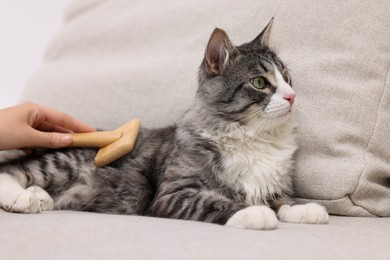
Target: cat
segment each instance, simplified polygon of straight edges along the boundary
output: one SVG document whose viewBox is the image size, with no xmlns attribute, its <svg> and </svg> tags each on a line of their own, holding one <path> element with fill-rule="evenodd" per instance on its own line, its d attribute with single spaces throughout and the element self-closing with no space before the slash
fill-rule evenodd
<svg viewBox="0 0 390 260">
<path fill-rule="evenodd" d="M 178 122 L 174 125 L 159 129 L 141 129 L 135 148 L 132 152 L 103 168 L 97 168 L 93 162 L 97 149 L 72 149 L 48 150 L 10 162 L 0 164 L 0 207 L 10 212 L 35 213 L 47 210 L 75 210 L 117 214 L 139 215 L 200 221 L 225 225 L 231 227 L 262 230 L 275 229 L 280 221 L 287 222 L 324 224 L 328 222 L 328 215 L 324 207 L 314 203 L 296 206 L 292 199 L 293 155 L 296 149 L 296 126 L 292 114 L 295 103 L 295 95 L 288 70 L 281 60 L 269 46 L 269 41 L 273 22 L 273 18 L 255 39 L 235 47 L 224 30 L 217 28 L 211 34 L 198 75 L 199 86 L 193 104 Z"/>
</svg>

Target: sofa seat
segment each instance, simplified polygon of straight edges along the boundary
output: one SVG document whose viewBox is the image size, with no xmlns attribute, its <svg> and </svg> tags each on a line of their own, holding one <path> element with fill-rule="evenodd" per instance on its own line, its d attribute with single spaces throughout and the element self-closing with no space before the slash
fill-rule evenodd
<svg viewBox="0 0 390 260">
<path fill-rule="evenodd" d="M 311 225 L 280 223 L 277 230 L 269 231 L 263 231 L 243 230 L 205 223 L 188 221 L 134 216 L 110 215 L 85 212 L 63 211 L 55 211 L 32 215 L 16 214 L 0 211 L 0 245 L 1 259 L 13 260 L 22 259 L 131 259 L 295 259 L 355 259 L 390 259 L 390 218 L 364 218 L 331 216 L 329 225 Z"/>
</svg>

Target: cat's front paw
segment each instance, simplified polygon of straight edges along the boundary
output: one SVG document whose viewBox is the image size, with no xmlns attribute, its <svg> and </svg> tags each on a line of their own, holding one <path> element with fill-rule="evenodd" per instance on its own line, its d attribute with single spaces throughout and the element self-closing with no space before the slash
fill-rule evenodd
<svg viewBox="0 0 390 260">
<path fill-rule="evenodd" d="M 37 213 L 41 212 L 40 201 L 38 197 L 30 191 L 23 189 L 17 189 L 15 190 L 10 190 L 5 194 L 1 197 L 1 202 L 2 206 L 5 210 L 9 212 L 22 213 Z"/>
<path fill-rule="evenodd" d="M 265 230 L 271 230 L 276 228 L 278 224 L 277 218 L 274 212 L 269 208 L 265 206 L 251 206 L 241 210 L 237 212 L 227 221 L 226 226 L 238 228 L 248 229 Z"/>
<path fill-rule="evenodd" d="M 43 189 L 41 187 L 37 186 L 32 186 L 26 189 L 29 191 L 33 193 L 39 200 L 40 204 L 40 207 L 42 211 L 46 211 L 53 210 L 54 208 L 54 202 L 50 195 Z"/>
<path fill-rule="evenodd" d="M 317 224 L 324 224 L 328 223 L 329 216 L 325 208 L 315 203 L 309 203 L 309 204 L 289 206 L 290 205 L 283 205 L 279 210 L 277 215 L 280 221 L 285 222 L 294 223 Z"/>
</svg>

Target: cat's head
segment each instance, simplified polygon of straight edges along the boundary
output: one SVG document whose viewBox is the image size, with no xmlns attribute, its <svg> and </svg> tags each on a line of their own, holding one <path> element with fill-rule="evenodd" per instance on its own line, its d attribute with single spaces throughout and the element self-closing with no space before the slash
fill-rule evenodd
<svg viewBox="0 0 390 260">
<path fill-rule="evenodd" d="M 224 30 L 216 28 L 212 33 L 207 46 L 204 59 L 200 67 L 199 76 L 199 88 L 197 94 L 210 113 L 221 118 L 238 122 L 243 125 L 271 129 L 285 123 L 290 119 L 295 97 L 295 93 L 291 86 L 291 78 L 285 65 L 269 47 L 269 42 L 273 19 L 255 39 L 239 46 L 234 46 Z"/>
</svg>

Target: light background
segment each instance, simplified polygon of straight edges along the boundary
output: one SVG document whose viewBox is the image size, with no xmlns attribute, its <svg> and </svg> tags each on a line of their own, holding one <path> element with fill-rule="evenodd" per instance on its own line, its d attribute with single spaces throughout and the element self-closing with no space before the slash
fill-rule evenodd
<svg viewBox="0 0 390 260">
<path fill-rule="evenodd" d="M 0 108 L 17 104 L 21 92 L 26 83 L 33 74 L 40 66 L 45 50 L 51 39 L 61 25 L 62 21 L 63 11 L 70 0 L 36 0 L 32 1 L 26 0 L 0 0 Z"/>
</svg>

